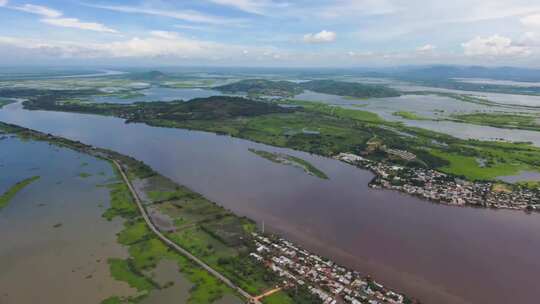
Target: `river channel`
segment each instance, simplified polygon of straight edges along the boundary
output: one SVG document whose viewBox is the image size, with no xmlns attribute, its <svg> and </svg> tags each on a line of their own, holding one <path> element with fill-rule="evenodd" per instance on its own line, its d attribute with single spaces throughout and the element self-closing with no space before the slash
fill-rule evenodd
<svg viewBox="0 0 540 304">
<path fill-rule="evenodd" d="M 20 102 L 0 109 L 0 120 L 51 133 L 97 146 L 112 149 L 144 161 L 161 173 L 187 186 L 239 214 L 247 216 L 288 238 L 313 251 L 374 277 L 382 283 L 420 299 L 425 303 L 449 304 L 482 303 L 535 303 L 540 296 L 536 283 L 540 269 L 540 215 L 514 211 L 450 207 L 433 204 L 395 192 L 369 189 L 367 185 L 373 174 L 337 161 L 287 149 L 275 148 L 239 139 L 202 132 L 152 127 L 142 124 L 125 124 L 122 119 L 82 114 L 23 110 Z M 248 152 L 249 148 L 288 153 L 305 159 L 326 173 L 330 179 L 324 180 L 306 174 L 302 170 L 273 163 Z"/>
</svg>

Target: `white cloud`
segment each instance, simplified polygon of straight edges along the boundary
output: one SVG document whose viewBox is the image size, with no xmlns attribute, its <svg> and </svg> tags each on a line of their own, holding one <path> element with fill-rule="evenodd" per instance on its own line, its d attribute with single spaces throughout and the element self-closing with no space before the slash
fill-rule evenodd
<svg viewBox="0 0 540 304">
<path fill-rule="evenodd" d="M 487 38 L 477 37 L 469 41 L 462 44 L 464 51 L 465 55 L 470 56 L 523 56 L 530 55 L 531 51 L 529 47 L 522 45 L 518 45 L 514 44 L 510 38 L 498 35 L 494 35 Z"/>
<path fill-rule="evenodd" d="M 225 18 L 209 15 L 203 14 L 196 11 L 190 10 L 165 10 L 142 7 L 124 6 L 96 5 L 87 4 L 87 6 L 109 10 L 118 12 L 140 14 L 144 14 L 148 15 L 172 18 L 186 21 L 191 22 L 213 24 L 225 24 L 242 23 L 242 20 Z"/>
<path fill-rule="evenodd" d="M 9 0 L 0 0 L 0 7 L 5 6 L 7 5 L 8 1 Z"/>
<path fill-rule="evenodd" d="M 527 32 L 523 34 L 518 41 L 521 45 L 525 45 L 535 47 L 540 47 L 540 33 L 534 32 Z"/>
<path fill-rule="evenodd" d="M 146 37 L 137 37 L 105 43 L 84 43 L 48 40 L 40 40 L 0 36 L 0 49 L 10 47 L 20 49 L 19 53 L 25 53 L 37 57 L 43 56 L 56 58 L 97 59 L 117 59 L 168 58 L 172 60 L 181 59 L 222 60 L 229 62 L 242 56 L 256 60 L 257 56 L 273 59 L 278 59 L 282 56 L 274 50 L 260 47 L 251 47 L 235 45 L 228 45 L 215 42 L 187 38 L 173 32 L 153 31 Z"/>
<path fill-rule="evenodd" d="M 531 15 L 521 18 L 520 20 L 523 25 L 531 27 L 540 27 L 540 14 L 533 14 L 535 15 Z"/>
<path fill-rule="evenodd" d="M 426 45 L 421 46 L 416 49 L 416 51 L 421 53 L 430 52 L 434 51 L 436 48 L 436 46 L 430 44 L 426 44 Z"/>
<path fill-rule="evenodd" d="M 303 36 L 303 41 L 307 43 L 328 43 L 333 42 L 336 40 L 336 36 L 337 36 L 335 32 L 324 30 L 320 31 L 322 32 L 316 33 L 310 33 Z"/>
<path fill-rule="evenodd" d="M 28 13 L 40 15 L 49 18 L 55 18 L 59 17 L 63 15 L 62 12 L 46 7 L 37 5 L 29 4 L 25 4 L 21 6 L 16 6 L 10 7 L 17 10 L 26 12 Z"/>
<path fill-rule="evenodd" d="M 117 31 L 106 26 L 100 23 L 90 22 L 83 22 L 76 18 L 71 18 L 63 17 L 63 12 L 53 9 L 48 7 L 30 4 L 26 4 L 19 6 L 6 6 L 8 8 L 33 14 L 41 16 L 46 18 L 40 19 L 41 22 L 51 25 L 55 26 L 72 28 L 102 32 L 113 33 L 117 33 Z M 7 0 L 3 2 L 0 2 L 0 6 L 4 6 L 7 4 Z"/>
<path fill-rule="evenodd" d="M 155 37 L 164 39 L 171 40 L 179 38 L 179 34 L 175 32 L 165 31 L 159 31 L 155 30 L 157 31 L 151 31 L 150 34 Z"/>
<path fill-rule="evenodd" d="M 117 31 L 99 23 L 89 22 L 82 22 L 75 18 L 47 18 L 40 20 L 43 22 L 50 25 L 86 30 L 101 32 L 113 33 L 117 33 Z"/>
</svg>

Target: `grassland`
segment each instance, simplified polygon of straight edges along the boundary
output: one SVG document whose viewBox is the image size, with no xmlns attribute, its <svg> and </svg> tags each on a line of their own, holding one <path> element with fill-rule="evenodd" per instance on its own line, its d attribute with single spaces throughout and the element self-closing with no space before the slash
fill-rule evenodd
<svg viewBox="0 0 540 304">
<path fill-rule="evenodd" d="M 532 115 L 524 115 L 504 113 L 473 113 L 471 114 L 452 115 L 452 118 L 462 122 L 473 124 L 490 126 L 499 128 L 514 129 L 519 129 L 536 131 L 540 131 L 540 117 Z"/>
<path fill-rule="evenodd" d="M 113 259 L 109 260 L 111 274 L 116 279 L 127 283 L 139 292 L 136 296 L 125 298 L 112 297 L 103 302 L 110 301 L 120 301 L 117 303 L 135 303 L 139 302 L 152 291 L 169 287 L 161 286 L 152 280 L 149 271 L 155 268 L 160 261 L 167 260 L 175 261 L 183 275 L 194 284 L 190 292 L 188 303 L 198 304 L 211 303 L 220 298 L 225 294 L 233 292 L 207 272 L 194 264 L 183 256 L 170 249 L 150 231 L 138 212 L 137 208 L 126 185 L 121 182 L 115 182 L 109 185 L 111 201 L 111 206 L 103 215 L 110 220 L 116 217 L 124 218 L 124 228 L 117 236 L 118 242 L 128 248 L 129 255 L 128 259 Z"/>
<path fill-rule="evenodd" d="M 309 174 L 317 177 L 323 179 L 328 179 L 328 176 L 323 172 L 314 166 L 310 163 L 300 158 L 286 154 L 282 153 L 275 153 L 262 150 L 249 149 L 249 151 L 261 157 L 276 163 L 295 166 L 300 168 Z"/>
<path fill-rule="evenodd" d="M 18 193 L 26 187 L 32 183 L 40 179 L 40 176 L 34 176 L 29 178 L 28 178 L 18 182 L 3 193 L 0 197 L 0 210 L 6 206 L 8 205 L 8 204 L 16 195 Z"/>
<path fill-rule="evenodd" d="M 198 194 L 157 174 L 150 175 L 133 175 L 133 179 L 143 180 L 145 185 L 141 190 L 146 194 L 147 206 L 153 206 L 161 213 L 171 218 L 175 224 L 175 230 L 167 233 L 167 237 L 183 247 L 212 267 L 252 294 L 260 293 L 277 283 L 276 278 L 262 265 L 255 262 L 247 256 L 251 249 L 250 234 L 255 228 L 253 222 L 244 218 L 240 218 Z M 171 250 L 152 234 L 139 216 L 126 185 L 122 183 L 114 183 L 109 186 L 111 194 L 111 208 L 105 212 L 104 216 L 109 219 L 120 216 L 126 220 L 124 228 L 118 235 L 118 241 L 129 248 L 130 257 L 125 260 L 116 260 L 111 262 L 111 272 L 115 278 L 126 282 L 141 292 L 136 298 L 124 299 L 128 303 L 136 302 L 149 292 L 159 287 L 145 274 L 163 260 L 172 260 L 177 262 L 181 271 L 194 285 L 190 292 L 189 303 L 210 303 L 233 291 L 208 273 L 192 263 L 184 257 Z"/>
<path fill-rule="evenodd" d="M 431 120 L 431 119 L 417 114 L 417 113 L 405 111 L 397 111 L 392 114 L 395 116 L 397 116 L 405 119 L 412 120 Z"/>
</svg>

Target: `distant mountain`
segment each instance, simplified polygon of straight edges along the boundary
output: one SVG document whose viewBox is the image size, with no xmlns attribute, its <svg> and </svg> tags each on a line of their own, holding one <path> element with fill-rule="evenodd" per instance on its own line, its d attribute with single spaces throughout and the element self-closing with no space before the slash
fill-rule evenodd
<svg viewBox="0 0 540 304">
<path fill-rule="evenodd" d="M 234 83 L 221 86 L 215 89 L 225 92 L 242 92 L 250 94 L 256 94 L 272 96 L 290 96 L 295 95 L 300 93 L 304 90 L 295 83 L 287 81 L 273 81 L 262 79 L 249 79 L 243 80 Z"/>
<path fill-rule="evenodd" d="M 337 81 L 331 80 L 315 80 L 299 84 L 304 89 L 321 93 L 362 98 L 396 97 L 401 95 L 399 91 L 385 86 L 359 83 Z"/>
<path fill-rule="evenodd" d="M 305 90 L 309 90 L 322 93 L 363 98 L 392 97 L 401 95 L 398 91 L 384 86 L 367 84 L 327 80 L 315 80 L 302 83 L 296 83 L 288 81 L 273 81 L 261 79 L 252 79 L 248 80 L 244 80 L 234 83 L 218 87 L 216 89 L 227 92 L 245 92 L 249 94 L 255 94 L 277 96 L 293 96 L 301 93 Z"/>
</svg>

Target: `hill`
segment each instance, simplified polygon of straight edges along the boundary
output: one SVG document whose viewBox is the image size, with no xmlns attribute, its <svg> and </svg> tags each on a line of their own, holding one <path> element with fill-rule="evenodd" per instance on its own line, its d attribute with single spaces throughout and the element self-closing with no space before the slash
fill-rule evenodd
<svg viewBox="0 0 540 304">
<path fill-rule="evenodd" d="M 295 83 L 287 81 L 273 81 L 262 79 L 250 79 L 246 80 L 242 80 L 231 84 L 220 86 L 215 89 L 225 92 L 244 92 L 250 94 L 262 95 L 275 96 L 280 96 L 284 97 L 291 96 L 301 93 L 303 90 Z"/>
<path fill-rule="evenodd" d="M 394 89 L 378 85 L 372 85 L 357 83 L 336 81 L 332 80 L 315 80 L 307 82 L 301 84 L 301 87 L 305 89 L 321 93 L 362 98 L 396 97 L 401 95 L 400 92 Z"/>
<path fill-rule="evenodd" d="M 290 97 L 301 93 L 305 90 L 309 90 L 321 93 L 333 94 L 343 96 L 349 96 L 363 98 L 390 97 L 400 96 L 399 91 L 384 86 L 328 80 L 316 80 L 303 83 L 296 83 L 288 81 L 273 81 L 261 79 L 252 79 L 248 80 L 244 80 L 234 83 L 222 86 L 216 89 L 226 92 L 245 92 L 251 94 Z"/>
</svg>

